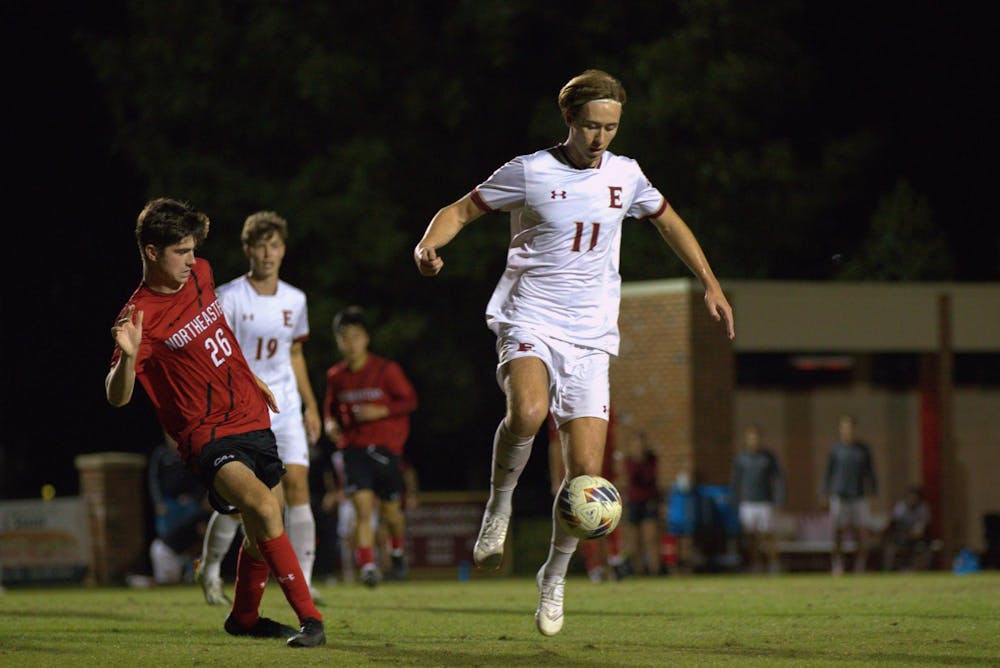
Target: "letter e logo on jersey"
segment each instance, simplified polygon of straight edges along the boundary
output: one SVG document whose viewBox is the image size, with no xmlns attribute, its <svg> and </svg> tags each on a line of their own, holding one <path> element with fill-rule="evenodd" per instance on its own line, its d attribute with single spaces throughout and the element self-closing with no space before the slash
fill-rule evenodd
<svg viewBox="0 0 1000 668">
<path fill-rule="evenodd" d="M 283 327 L 291 327 L 294 325 L 291 321 L 292 314 L 292 310 L 288 309 L 282 309 L 283 323 Z"/>
<path fill-rule="evenodd" d="M 524 352 L 532 350 L 534 347 L 534 345 L 530 343 L 518 343 L 518 352 Z"/>
<path fill-rule="evenodd" d="M 622 187 L 618 186 L 608 186 L 610 198 L 609 208 L 616 208 L 621 209 L 622 207 L 621 195 Z"/>
</svg>

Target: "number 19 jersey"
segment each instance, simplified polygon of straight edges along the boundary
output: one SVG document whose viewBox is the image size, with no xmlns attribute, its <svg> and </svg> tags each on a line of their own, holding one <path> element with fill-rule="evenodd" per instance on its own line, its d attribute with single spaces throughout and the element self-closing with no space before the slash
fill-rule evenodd
<svg viewBox="0 0 1000 668">
<path fill-rule="evenodd" d="M 274 395 L 280 412 L 272 417 L 272 421 L 287 418 L 301 422 L 302 402 L 291 362 L 291 345 L 308 340 L 309 332 L 306 295 L 301 290 L 279 279 L 275 295 L 259 295 L 245 274 L 218 287 L 217 292 L 227 319 L 254 373 L 266 383 Z"/>
<path fill-rule="evenodd" d="M 620 299 L 619 259 L 623 219 L 658 217 L 667 207 L 662 194 L 650 184 L 635 160 L 605 152 L 597 168 L 577 168 L 571 164 L 561 146 L 514 158 L 472 191 L 473 201 L 484 211 L 502 210 L 510 212 L 511 239 L 504 271 L 486 308 L 486 324 L 498 335 L 504 325 L 519 325 L 553 338 L 617 355 L 619 348 L 618 320 Z"/>
</svg>

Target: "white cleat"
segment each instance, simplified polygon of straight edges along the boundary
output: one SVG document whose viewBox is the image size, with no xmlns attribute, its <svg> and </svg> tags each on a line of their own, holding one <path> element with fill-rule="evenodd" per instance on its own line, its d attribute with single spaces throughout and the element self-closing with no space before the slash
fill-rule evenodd
<svg viewBox="0 0 1000 668">
<path fill-rule="evenodd" d="M 200 560 L 195 566 L 195 579 L 201 586 L 207 604 L 215 606 L 231 606 L 232 604 L 230 600 L 223 591 L 223 584 L 221 578 L 210 578 L 205 576 L 203 570 Z"/>
<path fill-rule="evenodd" d="M 535 576 L 540 595 L 540 602 L 535 614 L 536 627 L 544 636 L 553 636 L 560 632 L 564 622 L 563 606 L 565 578 L 561 577 L 544 577 L 544 565 Z"/>
<path fill-rule="evenodd" d="M 498 569 L 502 561 L 504 546 L 510 520 L 510 516 L 490 514 L 487 510 L 484 514 L 481 526 L 473 551 L 474 562 L 478 568 L 490 570 Z"/>
</svg>

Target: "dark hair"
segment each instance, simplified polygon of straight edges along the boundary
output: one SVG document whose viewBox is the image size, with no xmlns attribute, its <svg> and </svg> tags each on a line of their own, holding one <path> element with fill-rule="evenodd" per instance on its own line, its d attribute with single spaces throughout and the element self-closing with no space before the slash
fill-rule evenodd
<svg viewBox="0 0 1000 668">
<path fill-rule="evenodd" d="M 287 240 L 287 221 L 274 211 L 258 211 L 247 217 L 242 230 L 241 239 L 244 245 L 252 246 L 260 241 L 270 238 L 275 232 L 283 242 Z"/>
<path fill-rule="evenodd" d="M 334 334 L 342 331 L 346 326 L 353 325 L 357 325 L 363 328 L 366 332 L 368 331 L 364 309 L 359 306 L 353 305 L 347 307 L 336 314 L 333 320 L 333 326 Z"/>
<path fill-rule="evenodd" d="M 196 210 L 187 203 L 169 198 L 157 198 L 149 201 L 138 215 L 135 230 L 135 235 L 141 254 L 143 248 L 150 244 L 159 249 L 175 244 L 189 236 L 194 238 L 196 246 L 200 246 L 206 238 L 210 222 L 207 215 Z"/>
</svg>

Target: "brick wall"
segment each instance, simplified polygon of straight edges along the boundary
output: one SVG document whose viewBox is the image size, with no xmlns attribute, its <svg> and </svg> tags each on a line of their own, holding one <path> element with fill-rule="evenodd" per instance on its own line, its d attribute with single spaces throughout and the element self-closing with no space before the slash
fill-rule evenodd
<svg viewBox="0 0 1000 668">
<path fill-rule="evenodd" d="M 662 290 L 623 294 L 619 319 L 622 341 L 620 356 L 613 360 L 611 370 L 611 395 L 618 422 L 617 443 L 625 443 L 624 436 L 631 430 L 644 430 L 658 454 L 660 483 L 664 491 L 680 473 L 698 474 L 704 483 L 718 484 L 727 482 L 731 465 L 734 379 L 732 347 L 718 323 L 711 318 L 704 306 L 700 287 L 689 281 L 669 281 Z"/>
</svg>

